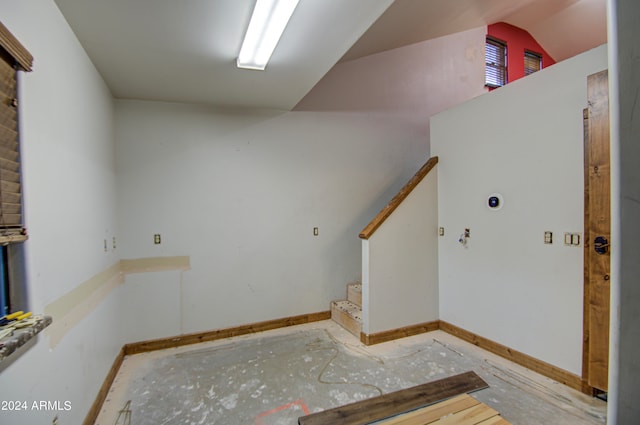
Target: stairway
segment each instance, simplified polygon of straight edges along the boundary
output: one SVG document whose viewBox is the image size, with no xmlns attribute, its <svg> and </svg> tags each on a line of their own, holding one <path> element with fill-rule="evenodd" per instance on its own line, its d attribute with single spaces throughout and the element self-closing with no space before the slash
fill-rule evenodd
<svg viewBox="0 0 640 425">
<path fill-rule="evenodd" d="M 347 284 L 347 300 L 332 301 L 331 305 L 331 318 L 359 339 L 362 329 L 362 284 L 358 282 Z"/>
</svg>

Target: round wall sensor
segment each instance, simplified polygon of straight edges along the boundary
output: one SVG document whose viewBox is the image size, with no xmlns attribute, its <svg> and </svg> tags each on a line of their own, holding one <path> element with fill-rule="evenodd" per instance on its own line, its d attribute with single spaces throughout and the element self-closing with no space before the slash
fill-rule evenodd
<svg viewBox="0 0 640 425">
<path fill-rule="evenodd" d="M 492 193 L 488 198 L 487 203 L 487 207 L 491 210 L 495 210 L 495 211 L 499 210 L 503 207 L 504 203 L 504 200 L 502 195 L 498 193 Z"/>
</svg>

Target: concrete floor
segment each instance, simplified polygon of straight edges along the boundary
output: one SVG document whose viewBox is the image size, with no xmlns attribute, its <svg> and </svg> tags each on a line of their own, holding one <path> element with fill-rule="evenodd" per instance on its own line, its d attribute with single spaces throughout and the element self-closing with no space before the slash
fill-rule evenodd
<svg viewBox="0 0 640 425">
<path fill-rule="evenodd" d="M 587 396 L 440 331 L 367 347 L 331 320 L 273 331 L 131 356 L 125 359 L 96 423 L 100 425 L 115 425 L 120 411 L 131 399 L 131 424 L 142 425 L 179 424 L 218 424 L 295 425 L 300 416 L 472 370 L 491 386 L 471 395 L 493 408 L 514 425 L 567 424 L 593 425 L 605 423 L 606 403 Z"/>
</svg>

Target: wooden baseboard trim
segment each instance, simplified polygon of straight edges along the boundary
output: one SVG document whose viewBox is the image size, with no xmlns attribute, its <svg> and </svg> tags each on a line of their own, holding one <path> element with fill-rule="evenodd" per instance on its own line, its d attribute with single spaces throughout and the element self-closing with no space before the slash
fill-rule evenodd
<svg viewBox="0 0 640 425">
<path fill-rule="evenodd" d="M 235 336 L 243 335 L 281 328 L 330 319 L 331 315 L 330 311 L 319 312 L 278 319 L 218 330 L 138 342 L 126 344 L 121 348 L 98 393 L 94 402 L 86 415 L 83 425 L 93 425 L 97 419 L 101 408 L 123 362 L 125 356 L 129 355 L 209 341 Z"/>
<path fill-rule="evenodd" d="M 118 353 L 82 425 L 93 425 L 99 414 L 100 410 L 126 355 L 129 355 L 227 338 L 330 319 L 331 311 L 312 313 L 217 330 L 125 344 Z M 579 376 L 483 337 L 444 321 L 428 322 L 373 334 L 361 333 L 361 342 L 368 346 L 410 336 L 437 330 L 441 330 L 468 342 L 570 387 L 589 395 L 593 395 L 594 389 L 585 382 Z"/>
<path fill-rule="evenodd" d="M 536 372 L 586 394 L 591 393 L 586 388 L 582 378 L 572 373 L 513 349 L 446 322 L 440 321 L 440 330 L 441 330 L 468 342 Z"/>
<path fill-rule="evenodd" d="M 361 331 L 360 338 L 361 342 L 366 345 L 372 345 L 411 336 L 434 331 L 439 329 L 439 321 L 432 321 L 395 329 L 372 334 L 366 334 Z"/>
<path fill-rule="evenodd" d="M 93 425 L 97 419 L 103 404 L 121 366 L 125 356 L 125 352 L 124 348 L 121 348 L 112 365 L 95 399 L 84 420 L 83 425 Z"/>
<path fill-rule="evenodd" d="M 234 327 L 217 330 L 188 334 L 177 336 L 144 341 L 127 344 L 124 347 L 125 354 L 129 355 L 152 351 L 204 342 L 208 342 L 230 337 L 244 335 L 308 323 L 330 319 L 331 315 L 330 311 L 319 312 L 255 323 Z"/>
</svg>

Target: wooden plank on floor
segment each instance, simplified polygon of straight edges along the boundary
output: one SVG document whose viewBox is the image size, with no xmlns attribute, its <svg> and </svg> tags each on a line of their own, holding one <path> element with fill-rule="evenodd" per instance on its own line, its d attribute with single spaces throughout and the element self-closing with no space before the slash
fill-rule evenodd
<svg viewBox="0 0 640 425">
<path fill-rule="evenodd" d="M 422 425 L 429 424 L 438 420 L 445 416 L 462 411 L 480 404 L 480 402 L 466 394 L 464 394 L 445 401 L 437 403 L 433 405 L 396 416 L 380 423 L 380 425 Z"/>
<path fill-rule="evenodd" d="M 390 418 L 381 422 L 376 423 L 380 425 L 511 425 L 507 421 L 500 417 L 498 412 L 468 395 L 464 394 L 445 401 Z"/>
<path fill-rule="evenodd" d="M 406 389 L 372 398 L 340 407 L 301 417 L 297 420 L 299 425 L 362 425 L 394 416 L 433 404 L 455 396 L 487 388 L 488 384 L 471 371 Z"/>
<path fill-rule="evenodd" d="M 512 424 L 500 416 L 495 416 L 479 423 L 477 424 L 480 425 L 512 425 Z"/>
<path fill-rule="evenodd" d="M 434 423 L 434 425 L 476 425 L 483 421 L 496 416 L 500 414 L 499 413 L 485 404 L 480 403 L 476 406 L 464 410 L 441 419 Z"/>
</svg>

